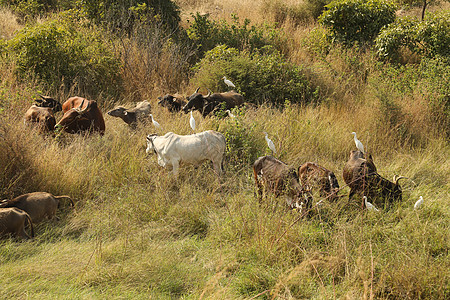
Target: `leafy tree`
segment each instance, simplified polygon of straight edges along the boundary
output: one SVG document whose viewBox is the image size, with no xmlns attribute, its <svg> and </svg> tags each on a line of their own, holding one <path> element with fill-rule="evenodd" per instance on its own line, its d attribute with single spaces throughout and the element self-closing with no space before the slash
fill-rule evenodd
<svg viewBox="0 0 450 300">
<path fill-rule="evenodd" d="M 338 41 L 350 45 L 356 42 L 363 43 L 370 43 L 376 38 L 382 27 L 395 21 L 395 13 L 396 7 L 392 2 L 381 0 L 338 0 L 326 5 L 327 10 L 318 18 L 320 23 L 331 30 L 333 38 Z"/>
<path fill-rule="evenodd" d="M 379 56 L 392 60 L 397 60 L 400 56 L 400 50 L 405 47 L 413 53 L 423 57 L 433 58 L 439 56 L 449 60 L 450 58 L 450 13 L 449 11 L 432 15 L 427 19 L 423 21 L 419 21 L 409 17 L 401 18 L 385 27 L 380 33 L 376 40 L 376 48 Z"/>
</svg>

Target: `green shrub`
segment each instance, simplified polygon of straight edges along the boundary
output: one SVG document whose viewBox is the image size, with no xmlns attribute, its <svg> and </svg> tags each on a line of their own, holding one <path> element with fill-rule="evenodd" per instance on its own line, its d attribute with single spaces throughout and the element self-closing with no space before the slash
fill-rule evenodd
<svg viewBox="0 0 450 300">
<path fill-rule="evenodd" d="M 50 87 L 59 87 L 62 83 L 67 89 L 76 84 L 80 90 L 90 95 L 96 95 L 102 92 L 111 95 L 120 92 L 120 81 L 119 72 L 120 62 L 113 55 L 104 42 L 100 34 L 94 31 L 81 28 L 67 19 L 54 20 L 33 26 L 28 26 L 18 32 L 16 36 L 7 42 L 7 48 L 15 62 L 17 74 L 21 77 L 35 77 Z"/>
<path fill-rule="evenodd" d="M 180 19 L 180 14 L 179 9 L 175 2 L 170 0 L 160 0 L 156 1 L 146 0 L 93 0 L 89 1 L 79 0 L 77 2 L 79 7 L 86 17 L 95 23 L 101 25 L 114 31 L 119 30 L 123 30 L 129 33 L 133 28 L 137 22 L 146 24 L 163 24 L 169 31 L 177 30 Z"/>
<path fill-rule="evenodd" d="M 246 51 L 240 52 L 236 49 L 221 45 L 207 52 L 202 60 L 198 63 L 194 69 L 196 72 L 191 82 L 196 86 L 207 87 L 215 91 L 228 90 L 221 77 L 226 76 L 236 85 L 236 89 L 242 94 L 247 102 L 260 103 L 267 101 L 273 104 L 283 104 L 285 100 L 289 100 L 293 103 L 309 103 L 317 98 L 317 90 L 311 86 L 301 67 L 297 66 L 286 61 L 282 54 L 272 47 L 268 46 L 252 53 Z"/>
<path fill-rule="evenodd" d="M 376 38 L 382 27 L 395 21 L 395 12 L 396 8 L 393 3 L 383 0 L 338 0 L 332 2 L 326 6 L 327 10 L 319 17 L 319 22 L 323 25 L 331 30 L 334 39 L 345 44 L 351 45 L 356 42 L 364 44 L 370 43 Z"/>
<path fill-rule="evenodd" d="M 376 47 L 379 57 L 386 58 L 395 61 L 399 60 L 401 53 L 401 49 L 405 47 L 413 53 L 422 57 L 426 57 L 430 58 L 440 56 L 448 59 L 450 56 L 450 13 L 449 11 L 433 15 L 424 21 L 420 21 L 407 17 L 399 19 L 394 23 L 388 25 L 382 30 L 376 40 Z"/>
<path fill-rule="evenodd" d="M 310 32 L 302 41 L 302 45 L 310 54 L 318 56 L 324 57 L 328 54 L 331 49 L 332 45 L 330 39 L 328 31 L 322 27 L 319 26 L 310 31 Z"/>
<path fill-rule="evenodd" d="M 198 13 L 192 16 L 193 20 L 187 31 L 189 37 L 199 48 L 201 54 L 202 54 L 221 44 L 241 50 L 247 50 L 252 51 L 267 45 L 272 45 L 280 49 L 284 41 L 284 37 L 280 30 L 276 30 L 273 26 L 266 24 L 262 26 L 258 27 L 254 25 L 250 26 L 250 19 L 245 19 L 241 25 L 237 15 L 232 14 L 232 23 L 231 25 L 224 21 L 218 22 L 209 20 L 207 15 L 202 15 Z"/>
</svg>

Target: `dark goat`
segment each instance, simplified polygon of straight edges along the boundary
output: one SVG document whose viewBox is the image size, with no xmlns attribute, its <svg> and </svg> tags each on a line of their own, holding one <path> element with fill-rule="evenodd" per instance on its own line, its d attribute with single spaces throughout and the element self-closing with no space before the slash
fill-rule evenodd
<svg viewBox="0 0 450 300">
<path fill-rule="evenodd" d="M 311 162 L 307 162 L 299 167 L 298 172 L 299 178 L 301 183 L 304 188 L 310 191 L 315 188 L 318 188 L 321 197 L 329 198 L 327 199 L 331 200 L 335 200 L 338 198 L 337 194 L 339 190 L 339 185 L 335 174 L 331 171 L 315 163 Z"/>
<path fill-rule="evenodd" d="M 254 162 L 253 167 L 254 177 L 260 200 L 262 200 L 263 190 L 272 193 L 277 197 L 284 195 L 289 199 L 287 201 L 290 208 L 309 209 L 312 205 L 312 198 L 311 194 L 303 189 L 298 180 L 298 176 L 295 169 L 289 166 L 283 162 L 271 156 L 264 156 L 259 158 Z"/>
<path fill-rule="evenodd" d="M 393 201 L 401 201 L 402 197 L 402 191 L 399 185 L 399 179 L 406 178 L 394 176 L 393 183 L 379 175 L 370 155 L 366 157 L 360 150 L 354 150 L 350 152 L 350 157 L 343 170 L 343 178 L 345 182 L 350 188 L 349 201 L 355 193 L 360 193 L 365 196 L 377 207 L 388 207 Z"/>
</svg>

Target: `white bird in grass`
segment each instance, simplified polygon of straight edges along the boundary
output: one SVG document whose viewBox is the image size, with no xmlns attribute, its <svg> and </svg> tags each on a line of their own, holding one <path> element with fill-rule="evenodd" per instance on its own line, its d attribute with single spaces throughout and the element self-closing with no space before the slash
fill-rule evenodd
<svg viewBox="0 0 450 300">
<path fill-rule="evenodd" d="M 416 210 L 420 208 L 423 203 L 423 198 L 421 195 L 414 205 L 414 210 Z"/>
<path fill-rule="evenodd" d="M 195 120 L 192 114 L 192 110 L 190 113 L 190 119 L 189 124 L 190 122 L 190 127 L 191 127 L 194 132 L 195 130 L 196 125 Z"/>
<path fill-rule="evenodd" d="M 352 133 L 354 136 L 354 141 L 357 148 L 363 153 L 365 153 L 364 147 L 362 143 L 357 139 L 356 134 L 357 133 L 353 132 Z"/>
<path fill-rule="evenodd" d="M 161 125 L 155 120 L 154 119 L 152 114 L 150 114 L 152 121 L 153 125 L 158 128 L 161 128 Z"/>
<path fill-rule="evenodd" d="M 367 197 L 365 196 L 363 196 L 364 202 L 367 209 L 367 210 L 378 211 L 379 211 L 374 205 L 367 201 Z"/>
<path fill-rule="evenodd" d="M 226 110 L 227 113 L 230 118 L 235 118 L 235 115 L 230 112 L 230 110 Z"/>
<path fill-rule="evenodd" d="M 235 86 L 230 80 L 226 79 L 225 75 L 222 79 L 223 79 L 226 85 L 230 87 L 235 88 Z"/>
<path fill-rule="evenodd" d="M 272 152 L 272 156 L 274 152 L 275 154 L 276 152 L 275 146 L 274 143 L 268 138 L 268 134 L 267 132 L 263 132 L 265 135 L 265 139 L 267 143 L 268 146 Z"/>
</svg>

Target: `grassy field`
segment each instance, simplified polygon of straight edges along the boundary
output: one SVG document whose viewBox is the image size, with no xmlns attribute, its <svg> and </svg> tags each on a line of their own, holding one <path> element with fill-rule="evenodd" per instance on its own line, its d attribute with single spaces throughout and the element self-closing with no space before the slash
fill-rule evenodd
<svg viewBox="0 0 450 300">
<path fill-rule="evenodd" d="M 427 82 L 413 82 L 407 70 L 394 75 L 388 66 L 378 63 L 371 53 L 355 53 L 353 49 L 334 48 L 323 58 L 315 57 L 300 43 L 316 25 L 309 21 L 295 27 L 288 21 L 282 25 L 290 39 L 285 50 L 290 61 L 307 67 L 313 81 L 328 88 L 326 101 L 318 105 L 288 105 L 282 109 L 264 105 L 236 112 L 236 119 L 203 118 L 196 111 L 197 131 L 216 130 L 243 142 L 242 148 L 231 145 L 224 165 L 225 175 L 219 179 L 207 163 L 199 167 L 182 166 L 178 178 L 157 164 L 156 156 L 145 154 L 147 134 L 172 132 L 190 135 L 189 114 L 171 114 L 157 104 L 157 97 L 169 91 L 189 95 L 196 87 L 178 78 L 170 63 L 174 56 L 161 57 L 155 73 L 145 73 L 140 55 L 146 50 L 129 47 L 128 57 L 120 56 L 130 67 L 123 70 L 126 91 L 122 99 L 98 98 L 104 113 L 115 105 L 133 101 L 150 100 L 154 117 L 164 128 L 157 131 L 150 122 L 142 124 L 134 131 L 120 120 L 105 115 L 106 135 L 59 135 L 55 138 L 45 137 L 23 125 L 23 115 L 41 87 L 37 82 L 17 80 L 11 65 L 3 62 L 0 67 L 0 179 L 2 199 L 34 191 L 46 191 L 58 195 L 70 195 L 76 202 L 74 210 L 64 203 L 58 212 L 59 220 L 46 221 L 35 226 L 36 237 L 31 241 L 0 240 L 0 295 L 5 299 L 352 299 L 448 299 L 450 295 L 450 146 L 447 129 L 437 125 L 421 89 Z M 297 212 L 287 209 L 282 198 L 268 197 L 261 205 L 256 197 L 250 158 L 269 154 L 263 132 L 267 130 L 278 151 L 277 157 L 296 168 L 304 162 L 314 161 L 335 172 L 341 188 L 339 202 L 315 206 L 311 219 L 302 218 Z M 372 212 L 361 209 L 359 199 L 347 200 L 349 190 L 342 178 L 342 169 L 354 145 L 352 131 L 356 131 L 360 140 L 372 154 L 379 173 L 390 180 L 394 175 L 407 176 L 410 180 L 402 180 L 403 200 L 388 211 Z M 227 19 L 233 11 L 257 24 L 275 20 L 276 1 L 175 1 L 180 5 L 184 24 L 192 11 L 208 13 L 216 20 Z M 21 28 L 9 10 L 1 10 L 0 27 L 3 38 L 13 37 L 13 31 Z M 412 210 L 420 195 L 425 199 L 421 210 Z M 64 99 L 70 96 L 61 90 L 57 96 Z M 295 5 L 295 1 L 286 1 L 287 5 Z"/>
</svg>

